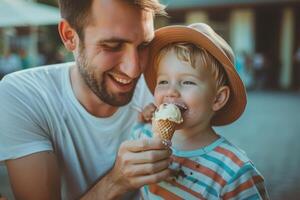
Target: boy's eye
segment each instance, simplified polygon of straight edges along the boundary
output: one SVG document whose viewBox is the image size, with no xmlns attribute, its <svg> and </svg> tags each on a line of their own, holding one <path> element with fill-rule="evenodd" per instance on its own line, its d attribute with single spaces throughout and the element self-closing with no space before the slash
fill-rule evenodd
<svg viewBox="0 0 300 200">
<path fill-rule="evenodd" d="M 164 80 L 162 80 L 158 81 L 159 86 L 160 85 L 163 85 L 168 84 L 168 81 Z"/>
<path fill-rule="evenodd" d="M 196 85 L 196 83 L 191 81 L 183 81 L 183 84 L 186 85 Z"/>
</svg>

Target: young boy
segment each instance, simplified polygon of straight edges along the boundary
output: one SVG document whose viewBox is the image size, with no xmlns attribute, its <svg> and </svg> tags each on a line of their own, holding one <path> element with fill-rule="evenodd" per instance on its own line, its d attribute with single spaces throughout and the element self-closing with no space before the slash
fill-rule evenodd
<svg viewBox="0 0 300 200">
<path fill-rule="evenodd" d="M 154 95 L 156 107 L 164 103 L 171 103 L 176 105 L 180 108 L 183 119 L 183 123 L 178 126 L 172 139 L 172 161 L 170 166 L 174 175 L 168 180 L 156 184 L 145 186 L 141 189 L 143 199 L 167 199 L 171 200 L 184 199 L 190 200 L 195 199 L 269 199 L 264 184 L 264 179 L 243 151 L 233 145 L 223 137 L 217 134 L 212 127 L 229 124 L 238 119 L 245 109 L 246 103 L 246 93 L 242 82 L 234 68 L 234 55 L 229 45 L 206 24 L 199 23 L 188 26 L 171 26 L 162 28 L 156 31 L 155 38 L 150 47 L 150 54 L 149 65 L 144 74 L 148 87 Z M 133 138 L 153 137 L 151 126 L 146 124 L 139 124 L 134 131 Z M 143 111 L 144 119 L 150 118 L 153 112 L 153 107 L 149 106 Z"/>
</svg>

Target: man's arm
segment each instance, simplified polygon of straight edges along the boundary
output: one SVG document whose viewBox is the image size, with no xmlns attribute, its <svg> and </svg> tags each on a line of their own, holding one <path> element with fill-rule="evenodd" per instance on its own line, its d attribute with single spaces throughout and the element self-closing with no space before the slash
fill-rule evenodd
<svg viewBox="0 0 300 200">
<path fill-rule="evenodd" d="M 168 168 L 170 160 L 171 151 L 162 144 L 161 140 L 157 139 L 140 139 L 142 140 L 126 141 L 121 144 L 113 169 L 105 176 L 90 190 L 80 199 L 83 200 L 102 200 L 118 199 L 128 192 L 139 188 L 145 185 L 159 182 L 166 179 L 170 176 L 170 171 Z"/>
<path fill-rule="evenodd" d="M 29 200 L 55 200 L 61 198 L 60 187 L 60 176 L 59 169 L 56 158 L 53 152 L 47 151 L 44 152 L 36 153 L 17 159 L 5 161 L 7 167 L 11 185 L 13 190 L 14 195 L 16 199 Z"/>
</svg>

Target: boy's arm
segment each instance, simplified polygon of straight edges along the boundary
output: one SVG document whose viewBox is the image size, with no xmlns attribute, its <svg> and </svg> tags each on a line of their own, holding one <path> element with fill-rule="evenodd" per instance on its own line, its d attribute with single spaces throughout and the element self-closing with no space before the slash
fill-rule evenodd
<svg viewBox="0 0 300 200">
<path fill-rule="evenodd" d="M 48 200 L 60 199 L 60 175 L 58 165 L 54 153 L 49 151 L 48 152 L 44 151 L 46 152 L 41 152 L 32 154 L 18 159 L 10 160 L 6 161 L 6 164 L 13 192 L 16 199 L 20 199 L 41 200 L 39 199 Z"/>
<path fill-rule="evenodd" d="M 224 187 L 221 194 L 222 199 L 250 199 L 265 200 L 269 200 L 269 197 L 264 183 L 264 179 L 260 173 L 258 171 L 253 165 L 251 162 L 246 162 L 241 168 L 233 177 Z"/>
</svg>

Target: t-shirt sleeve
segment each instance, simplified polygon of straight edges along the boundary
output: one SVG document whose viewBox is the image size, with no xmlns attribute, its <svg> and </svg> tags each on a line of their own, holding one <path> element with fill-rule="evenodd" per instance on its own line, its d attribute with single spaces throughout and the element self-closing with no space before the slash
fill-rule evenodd
<svg viewBox="0 0 300 200">
<path fill-rule="evenodd" d="M 43 104 L 33 87 L 27 85 L 19 80 L 17 76 L 12 77 L 6 76 L 0 83 L 0 161 L 19 158 L 30 154 L 42 151 L 53 150 L 50 138 L 47 132 L 46 124 L 42 114 Z"/>
<path fill-rule="evenodd" d="M 268 200 L 269 198 L 265 187 L 264 180 L 264 179 L 257 169 L 254 166 L 251 162 L 246 162 L 241 168 L 235 175 L 225 186 L 222 191 L 221 195 L 221 199 L 240 200 L 244 199 L 263 200 Z"/>
</svg>

